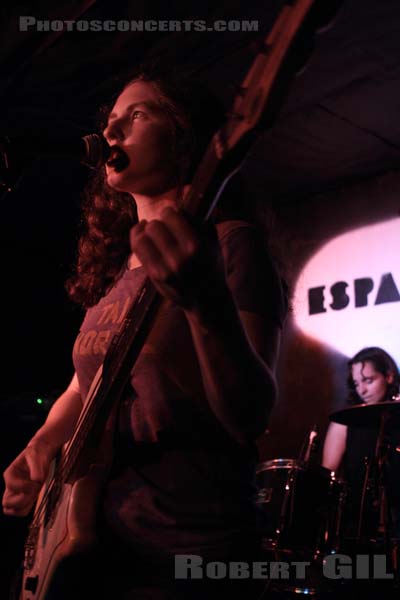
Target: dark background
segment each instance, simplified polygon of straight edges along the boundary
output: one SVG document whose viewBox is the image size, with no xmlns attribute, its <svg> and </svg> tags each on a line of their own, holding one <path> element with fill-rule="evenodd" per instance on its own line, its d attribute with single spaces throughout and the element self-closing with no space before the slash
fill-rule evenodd
<svg viewBox="0 0 400 600">
<path fill-rule="evenodd" d="M 399 215 L 400 205 L 400 3 L 396 0 L 345 0 L 331 23 L 314 37 L 312 53 L 305 68 L 292 83 L 272 127 L 261 134 L 243 168 L 243 178 L 254 195 L 273 208 L 276 217 L 274 229 L 289 282 L 293 282 L 308 258 L 325 242 L 345 230 Z M 94 130 L 96 109 L 111 97 L 133 66 L 150 57 L 160 57 L 209 85 L 228 109 L 238 86 L 251 63 L 260 34 L 267 32 L 283 2 L 277 0 L 259 1 L 179 2 L 110 2 L 100 1 L 2 3 L 0 66 L 1 72 L 0 135 L 23 136 L 30 140 L 51 135 L 62 137 L 81 136 Z M 42 421 L 50 404 L 72 376 L 71 348 L 83 313 L 68 302 L 63 286 L 74 256 L 81 194 L 89 171 L 72 160 L 26 156 L 22 147 L 12 165 L 13 192 L 2 195 L 1 273 L 3 286 L 3 364 L 0 397 L 2 454 L 1 461 L 4 468 Z M 261 459 L 297 455 L 310 426 L 317 421 L 322 433 L 328 422 L 328 417 L 344 393 L 343 378 L 346 357 L 302 336 L 289 316 L 286 326 L 279 371 L 280 399 L 271 419 L 270 434 L 260 441 Z M 18 31 L 18 18 L 23 15 L 57 19 L 207 19 L 258 19 L 260 33 L 231 32 L 131 33 L 50 32 Z M 1 525 L 8 545 L 23 536 L 27 522 L 3 518 Z M 15 551 L 12 546 L 8 555 L 12 565 Z M 37 396 L 45 399 L 41 406 L 36 403 Z"/>
</svg>

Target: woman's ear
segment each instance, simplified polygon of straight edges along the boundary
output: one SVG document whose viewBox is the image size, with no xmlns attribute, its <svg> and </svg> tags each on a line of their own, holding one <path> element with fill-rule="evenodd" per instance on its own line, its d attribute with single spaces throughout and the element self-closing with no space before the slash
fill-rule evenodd
<svg viewBox="0 0 400 600">
<path fill-rule="evenodd" d="M 392 384 L 394 381 L 394 373 L 390 371 L 386 375 L 386 381 L 388 384 Z"/>
</svg>

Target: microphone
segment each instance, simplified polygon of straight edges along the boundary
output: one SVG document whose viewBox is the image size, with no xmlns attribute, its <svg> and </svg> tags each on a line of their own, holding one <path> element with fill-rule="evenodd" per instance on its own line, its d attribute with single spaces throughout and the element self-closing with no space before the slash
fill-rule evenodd
<svg viewBox="0 0 400 600">
<path fill-rule="evenodd" d="M 88 134 L 82 138 L 84 149 L 83 154 L 80 155 L 80 162 L 90 168 L 95 169 L 100 168 L 108 159 L 111 153 L 110 147 L 104 137 L 97 134 Z"/>
<path fill-rule="evenodd" d="M 0 138 L 0 153 L 2 153 L 4 162 L 8 164 L 8 155 L 23 154 L 23 155 L 44 156 L 62 157 L 75 159 L 91 169 L 98 169 L 107 161 L 110 155 L 110 147 L 103 136 L 96 134 L 89 134 L 79 138 L 40 138 L 6 137 Z"/>
</svg>

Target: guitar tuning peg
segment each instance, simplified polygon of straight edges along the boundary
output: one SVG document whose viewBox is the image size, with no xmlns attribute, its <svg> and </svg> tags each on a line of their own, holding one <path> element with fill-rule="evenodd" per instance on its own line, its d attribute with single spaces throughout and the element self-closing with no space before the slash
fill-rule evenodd
<svg viewBox="0 0 400 600">
<path fill-rule="evenodd" d="M 325 0 L 321 1 L 317 1 L 314 6 L 310 11 L 308 18 L 313 21 L 315 32 L 322 33 L 333 27 L 336 21 L 338 13 L 343 3 L 343 0 L 330 0 L 328 1 Z"/>
<path fill-rule="evenodd" d="M 269 47 L 266 43 L 265 36 L 261 36 L 251 42 L 250 46 L 250 50 L 256 54 L 265 54 L 269 51 Z"/>
<path fill-rule="evenodd" d="M 244 118 L 244 117 L 241 113 L 231 111 L 227 113 L 227 118 L 232 120 L 239 121 L 243 120 Z"/>
</svg>

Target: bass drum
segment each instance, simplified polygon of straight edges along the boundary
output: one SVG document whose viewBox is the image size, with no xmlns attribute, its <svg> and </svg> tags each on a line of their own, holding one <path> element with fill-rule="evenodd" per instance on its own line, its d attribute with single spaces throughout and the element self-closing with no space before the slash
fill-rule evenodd
<svg viewBox="0 0 400 600">
<path fill-rule="evenodd" d="M 295 553 L 302 556 L 315 559 L 338 551 L 340 546 L 341 522 L 345 491 L 343 482 L 335 478 L 335 474 L 322 467 L 308 467 L 294 459 L 276 458 L 259 464 L 256 472 L 257 494 L 257 504 L 262 508 L 262 533 L 265 547 Z"/>
</svg>

